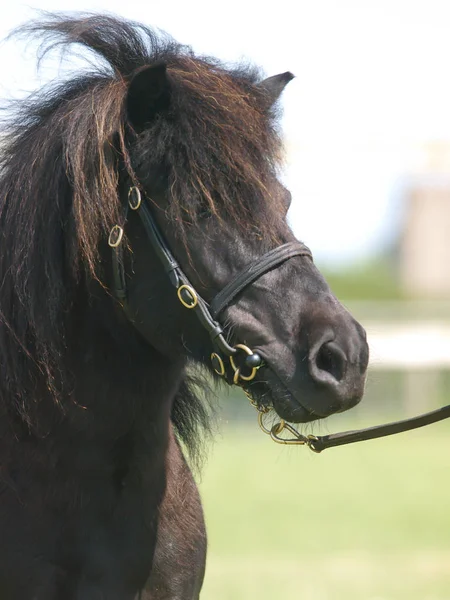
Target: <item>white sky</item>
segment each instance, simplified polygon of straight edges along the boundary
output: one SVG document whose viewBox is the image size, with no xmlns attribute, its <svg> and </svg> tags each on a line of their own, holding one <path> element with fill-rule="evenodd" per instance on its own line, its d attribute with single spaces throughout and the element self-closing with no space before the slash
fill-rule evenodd
<svg viewBox="0 0 450 600">
<path fill-rule="evenodd" d="M 367 256 L 383 246 L 398 226 L 399 215 L 396 191 L 408 175 L 422 169 L 426 159 L 423 148 L 425 143 L 432 140 L 450 141 L 450 0 L 280 0 L 273 2 L 229 0 L 215 4 L 212 0 L 119 1 L 29 0 L 27 5 L 0 0 L 1 12 L 0 37 L 4 38 L 10 30 L 33 15 L 31 8 L 50 10 L 89 10 L 113 12 L 164 29 L 180 41 L 192 45 L 197 52 L 211 54 L 228 61 L 246 58 L 260 65 L 268 75 L 290 70 L 297 76 L 285 91 L 283 125 L 290 153 L 286 175 L 294 199 L 290 217 L 297 235 L 309 245 L 321 263 L 340 264 Z M 1 80 L 0 96 L 13 96 L 36 85 L 33 55 L 15 42 L 0 45 Z M 47 69 L 41 76 L 48 77 L 55 73 Z"/>
</svg>

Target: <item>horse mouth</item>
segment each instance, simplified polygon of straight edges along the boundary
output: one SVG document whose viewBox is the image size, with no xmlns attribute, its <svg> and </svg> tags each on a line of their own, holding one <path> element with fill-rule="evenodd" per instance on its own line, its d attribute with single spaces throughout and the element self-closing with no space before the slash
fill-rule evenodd
<svg viewBox="0 0 450 600">
<path fill-rule="evenodd" d="M 324 418 L 326 415 L 319 415 L 305 405 L 278 375 L 275 370 L 266 364 L 260 371 L 254 381 L 245 386 L 245 388 L 257 405 L 263 407 L 272 407 L 281 419 L 294 423 L 307 423 Z"/>
</svg>

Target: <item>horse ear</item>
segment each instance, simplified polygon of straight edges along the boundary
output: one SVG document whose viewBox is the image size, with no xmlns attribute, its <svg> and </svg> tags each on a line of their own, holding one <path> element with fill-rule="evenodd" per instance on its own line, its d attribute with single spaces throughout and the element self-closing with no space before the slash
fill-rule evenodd
<svg viewBox="0 0 450 600">
<path fill-rule="evenodd" d="M 272 106 L 279 98 L 281 94 L 286 86 L 295 76 L 290 72 L 285 72 L 280 74 L 272 76 L 262 81 L 259 85 L 260 89 L 261 89 L 265 92 L 269 102 L 269 106 Z"/>
<path fill-rule="evenodd" d="M 166 69 L 166 65 L 162 64 L 158 64 L 144 68 L 136 73 L 133 77 L 130 83 L 127 95 L 126 104 L 127 116 L 130 123 L 137 132 L 141 131 L 152 122 L 156 115 L 169 107 L 170 101 L 170 92 Z"/>
</svg>

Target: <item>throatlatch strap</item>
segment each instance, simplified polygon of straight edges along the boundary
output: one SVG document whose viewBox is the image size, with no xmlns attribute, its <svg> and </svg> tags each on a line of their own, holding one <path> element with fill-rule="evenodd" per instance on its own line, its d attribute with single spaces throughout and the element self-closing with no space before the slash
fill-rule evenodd
<svg viewBox="0 0 450 600">
<path fill-rule="evenodd" d="M 239 293 L 263 275 L 287 260 L 296 256 L 306 256 L 312 260 L 312 254 L 308 247 L 300 242 L 296 241 L 284 244 L 268 252 L 258 259 L 247 266 L 226 285 L 215 297 L 210 304 L 210 310 L 213 318 L 217 318 L 221 311 L 227 307 Z"/>
</svg>

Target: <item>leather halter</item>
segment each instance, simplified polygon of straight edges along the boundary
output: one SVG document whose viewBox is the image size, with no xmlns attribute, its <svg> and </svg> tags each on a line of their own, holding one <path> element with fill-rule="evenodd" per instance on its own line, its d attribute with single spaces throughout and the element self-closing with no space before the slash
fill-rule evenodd
<svg viewBox="0 0 450 600">
<path fill-rule="evenodd" d="M 121 244 L 129 209 L 138 212 L 150 242 L 163 266 L 172 285 L 176 290 L 179 301 L 186 308 L 194 311 L 200 323 L 208 333 L 217 351 L 211 354 L 212 366 L 218 375 L 226 377 L 229 383 L 241 385 L 245 382 L 253 380 L 257 371 L 262 365 L 262 359 L 248 347 L 242 344 L 231 346 L 225 338 L 223 329 L 217 319 L 221 312 L 247 287 L 263 275 L 295 256 L 304 256 L 312 260 L 311 252 L 305 245 L 297 241 L 284 244 L 268 252 L 242 270 L 217 294 L 209 304 L 198 294 L 172 254 L 157 226 L 147 202 L 143 202 L 138 188 L 133 186 L 129 191 L 123 222 L 123 226 L 115 225 L 110 232 L 108 243 L 112 249 L 113 283 L 115 295 L 131 322 L 139 329 L 132 317 L 127 304 L 127 294 L 123 254 Z M 249 400 L 259 411 L 259 423 L 263 431 L 268 434 L 275 442 L 286 445 L 304 445 L 318 453 L 327 448 L 388 436 L 418 428 L 443 420 L 450 417 L 450 405 L 409 419 L 363 429 L 322 436 L 304 436 L 291 425 L 283 420 L 268 428 L 264 423 L 264 417 L 271 409 L 256 404 L 247 389 L 243 389 Z M 230 365 L 234 373 L 228 378 L 222 354 L 228 357 Z M 287 439 L 280 436 L 283 431 L 288 431 L 293 437 Z M 238 361 L 237 356 L 239 352 L 243 353 L 244 361 Z"/>
<path fill-rule="evenodd" d="M 177 292 L 178 299 L 185 308 L 193 310 L 202 326 L 207 332 L 216 350 L 211 355 L 212 366 L 218 375 L 227 377 L 230 383 L 238 384 L 242 381 L 250 381 L 255 377 L 257 369 L 262 365 L 262 358 L 242 343 L 232 347 L 224 337 L 224 331 L 217 318 L 222 311 L 248 286 L 264 274 L 277 267 L 294 256 L 305 256 L 312 260 L 311 252 L 305 245 L 298 241 L 286 243 L 268 252 L 245 268 L 226 285 L 209 304 L 198 293 L 172 254 L 157 225 L 147 202 L 142 199 L 139 189 L 134 186 L 129 189 L 123 225 L 125 225 L 129 209 L 138 212 L 147 235 L 173 286 Z M 114 292 L 130 320 L 134 323 L 127 306 L 127 292 L 122 249 L 121 244 L 124 232 L 123 227 L 115 224 L 110 233 L 108 244 L 114 250 L 112 255 Z M 228 377 L 222 355 L 228 357 L 233 374 Z M 242 352 L 244 361 L 238 361 L 237 355 Z"/>
</svg>

